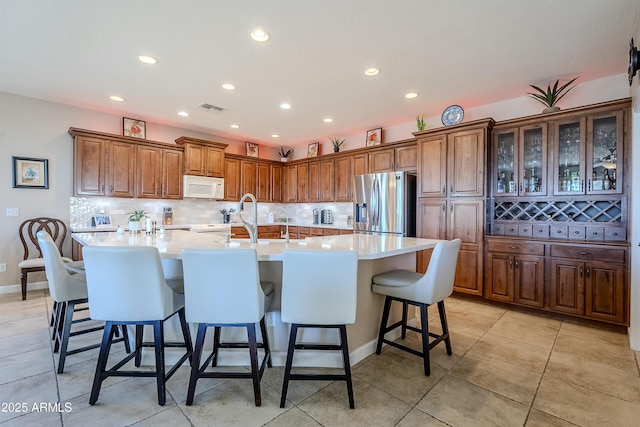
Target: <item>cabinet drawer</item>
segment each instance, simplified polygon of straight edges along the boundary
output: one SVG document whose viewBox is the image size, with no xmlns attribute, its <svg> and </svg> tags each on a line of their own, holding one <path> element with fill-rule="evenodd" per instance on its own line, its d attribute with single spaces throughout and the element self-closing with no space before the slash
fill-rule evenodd
<svg viewBox="0 0 640 427">
<path fill-rule="evenodd" d="M 518 225 L 505 225 L 504 228 L 504 233 L 505 235 L 514 236 L 518 236 L 519 230 L 519 229 Z"/>
<path fill-rule="evenodd" d="M 323 236 L 339 235 L 340 234 L 340 230 L 338 229 L 324 229 L 323 232 Z"/>
<path fill-rule="evenodd" d="M 323 230 L 322 228 L 312 227 L 314 228 L 310 228 L 310 235 L 313 236 L 322 236 L 323 234 Z"/>
<path fill-rule="evenodd" d="M 490 252 L 503 252 L 513 254 L 523 254 L 544 256 L 545 250 L 545 245 L 542 243 L 529 243 L 513 241 L 509 242 L 488 240 L 487 245 L 487 250 Z"/>
<path fill-rule="evenodd" d="M 568 238 L 571 240 L 585 240 L 585 227 L 583 226 L 569 226 L 569 230 Z"/>
<path fill-rule="evenodd" d="M 493 224 L 493 226 L 491 234 L 494 235 L 504 235 L 505 231 L 505 225 L 503 224 Z"/>
<path fill-rule="evenodd" d="M 533 234 L 533 228 L 532 224 L 520 224 L 518 227 L 518 235 L 520 236 L 527 237 L 531 237 Z"/>
<path fill-rule="evenodd" d="M 625 250 L 616 248 L 600 248 L 576 246 L 551 245 L 550 252 L 552 257 L 558 257 L 585 260 L 596 260 L 598 261 L 624 263 L 625 259 Z"/>
<path fill-rule="evenodd" d="M 533 225 L 533 237 L 544 238 L 548 238 L 549 236 L 549 229 L 550 229 L 548 225 L 540 224 L 535 224 L 537 225 Z"/>
<path fill-rule="evenodd" d="M 297 234 L 298 234 L 298 238 L 302 238 L 307 237 L 310 235 L 310 228 L 308 227 L 298 227 Z"/>
<path fill-rule="evenodd" d="M 586 230 L 586 240 L 593 241 L 603 241 L 604 239 L 604 227 L 587 227 Z"/>
<path fill-rule="evenodd" d="M 568 226 L 556 225 L 552 225 L 550 228 L 550 237 L 553 238 L 564 239 L 568 238 Z"/>
<path fill-rule="evenodd" d="M 604 233 L 605 235 L 605 240 L 612 241 L 626 241 L 626 229 L 621 227 L 605 227 Z"/>
</svg>

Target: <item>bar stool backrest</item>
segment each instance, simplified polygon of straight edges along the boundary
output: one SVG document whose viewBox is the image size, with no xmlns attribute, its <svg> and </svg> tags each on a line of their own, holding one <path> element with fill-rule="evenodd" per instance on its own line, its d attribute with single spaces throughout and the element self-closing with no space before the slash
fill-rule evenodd
<svg viewBox="0 0 640 427">
<path fill-rule="evenodd" d="M 45 271 L 51 296 L 55 302 L 62 302 L 79 299 L 83 299 L 87 298 L 87 289 L 85 275 L 73 275 L 66 269 L 58 248 L 56 244 L 49 233 L 45 231 L 39 231 L 37 234 L 37 239 L 40 250 L 43 256 L 45 267 Z"/>
<path fill-rule="evenodd" d="M 324 325 L 350 324 L 354 323 L 356 317 L 358 256 L 356 252 L 350 251 L 324 251 L 284 250 L 283 257 L 282 301 L 281 313 L 282 321 L 289 323 Z"/>
<path fill-rule="evenodd" d="M 420 302 L 428 304 L 432 304 L 443 300 L 452 294 L 459 251 L 461 244 L 461 239 L 456 239 L 451 241 L 441 242 L 436 245 L 433 251 L 426 273 L 414 284 L 416 287 L 416 296 L 414 300 Z"/>
<path fill-rule="evenodd" d="M 185 309 L 187 321 L 191 323 L 214 323 L 227 324 L 258 323 L 264 315 L 265 296 L 260 284 L 257 254 L 256 249 L 183 249 L 182 255 L 185 293 Z"/>
<path fill-rule="evenodd" d="M 184 297 L 172 290 L 165 281 L 158 249 L 154 247 L 124 247 L 88 246 L 83 248 L 83 255 L 87 279 L 91 319 L 127 322 L 162 320 L 175 313 L 176 300 Z"/>
</svg>

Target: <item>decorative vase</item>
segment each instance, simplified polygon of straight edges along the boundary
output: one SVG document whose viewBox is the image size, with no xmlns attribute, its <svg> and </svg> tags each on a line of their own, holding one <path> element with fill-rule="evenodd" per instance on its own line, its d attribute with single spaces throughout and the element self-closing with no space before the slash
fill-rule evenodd
<svg viewBox="0 0 640 427">
<path fill-rule="evenodd" d="M 336 153 L 340 151 L 340 147 L 338 147 L 334 146 L 334 152 Z"/>
<path fill-rule="evenodd" d="M 556 106 L 552 106 L 554 107 L 549 107 L 545 108 L 542 112 L 544 114 L 551 113 L 555 112 L 560 111 L 560 108 Z"/>
<path fill-rule="evenodd" d="M 139 233 L 141 230 L 140 221 L 129 221 L 129 229 L 130 233 Z"/>
<path fill-rule="evenodd" d="M 287 162 L 288 160 L 288 158 L 286 157 L 281 157 L 281 162 Z"/>
</svg>

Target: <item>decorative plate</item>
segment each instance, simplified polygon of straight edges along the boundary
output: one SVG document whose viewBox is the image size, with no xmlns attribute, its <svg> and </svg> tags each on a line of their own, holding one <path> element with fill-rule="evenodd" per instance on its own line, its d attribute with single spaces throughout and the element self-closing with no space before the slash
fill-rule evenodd
<svg viewBox="0 0 640 427">
<path fill-rule="evenodd" d="M 442 115 L 442 122 L 445 126 L 456 125 L 462 122 L 464 115 L 464 111 L 462 107 L 458 105 L 451 105 L 445 109 Z"/>
</svg>

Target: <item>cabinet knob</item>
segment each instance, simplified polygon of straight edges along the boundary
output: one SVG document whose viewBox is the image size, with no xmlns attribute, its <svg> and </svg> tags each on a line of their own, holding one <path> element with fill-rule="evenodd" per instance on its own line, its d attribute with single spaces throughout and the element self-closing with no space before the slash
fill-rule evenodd
<svg viewBox="0 0 640 427">
<path fill-rule="evenodd" d="M 594 254 L 590 252 L 580 251 L 577 253 L 581 256 L 585 256 L 592 255 Z"/>
<path fill-rule="evenodd" d="M 519 249 L 519 247 L 515 246 L 508 246 L 509 249 L 514 249 L 512 250 Z"/>
<path fill-rule="evenodd" d="M 443 185 L 442 192 L 443 194 L 446 193 L 446 187 L 447 186 Z"/>
<path fill-rule="evenodd" d="M 454 189 L 453 185 L 451 185 L 450 188 L 450 193 L 453 193 Z"/>
</svg>

